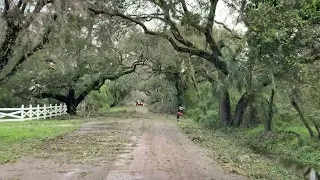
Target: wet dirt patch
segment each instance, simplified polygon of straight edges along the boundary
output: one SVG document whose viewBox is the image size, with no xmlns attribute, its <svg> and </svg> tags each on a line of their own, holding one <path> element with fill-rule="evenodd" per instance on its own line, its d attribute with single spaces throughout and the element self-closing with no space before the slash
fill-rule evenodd
<svg viewBox="0 0 320 180">
<path fill-rule="evenodd" d="M 35 154 L 35 157 L 39 158 L 52 159 L 66 162 L 70 163 L 85 164 L 100 165 L 114 160 L 120 154 L 129 153 L 132 149 L 134 142 L 130 139 L 132 135 L 139 132 L 132 132 L 135 130 L 131 128 L 132 124 L 132 120 L 124 120 L 120 120 L 114 121 L 92 122 L 87 124 L 74 133 L 73 134 L 54 139 L 48 140 L 45 142 L 43 146 L 39 147 L 40 151 Z M 134 123 L 137 123 L 136 119 Z M 99 158 L 99 161 L 95 160 Z"/>
</svg>

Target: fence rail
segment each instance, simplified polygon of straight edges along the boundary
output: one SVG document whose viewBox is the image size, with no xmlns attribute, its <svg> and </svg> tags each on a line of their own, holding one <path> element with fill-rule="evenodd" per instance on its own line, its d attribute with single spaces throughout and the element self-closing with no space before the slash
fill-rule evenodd
<svg viewBox="0 0 320 180">
<path fill-rule="evenodd" d="M 48 106 L 44 105 L 41 107 L 38 105 L 34 107 L 30 104 L 28 108 L 23 105 L 19 108 L 0 108 L 0 122 L 17 121 L 32 120 L 39 119 L 43 119 L 55 117 L 60 116 L 67 114 L 67 107 L 65 104 L 61 104 L 57 105 L 58 104 L 52 105 L 51 104 Z"/>
</svg>

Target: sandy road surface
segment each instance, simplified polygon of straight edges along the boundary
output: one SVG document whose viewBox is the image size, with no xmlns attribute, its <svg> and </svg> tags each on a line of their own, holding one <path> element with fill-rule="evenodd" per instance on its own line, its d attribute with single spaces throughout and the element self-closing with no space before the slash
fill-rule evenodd
<svg viewBox="0 0 320 180">
<path fill-rule="evenodd" d="M 34 154 L 19 160 L 12 164 L 0 165 L 0 179 L 5 180 L 116 180 L 210 180 L 227 179 L 234 180 L 247 178 L 238 175 L 234 175 L 224 171 L 214 162 L 206 156 L 206 150 L 199 147 L 191 142 L 186 136 L 181 133 L 174 120 L 170 120 L 164 116 L 146 113 L 144 112 L 138 116 L 132 117 L 101 118 L 86 124 L 76 132 L 61 139 L 47 142 L 38 152 Z"/>
</svg>

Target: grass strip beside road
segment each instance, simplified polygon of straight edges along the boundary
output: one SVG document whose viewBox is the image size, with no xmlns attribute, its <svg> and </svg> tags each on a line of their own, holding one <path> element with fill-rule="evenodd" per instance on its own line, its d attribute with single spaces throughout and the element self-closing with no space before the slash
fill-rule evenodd
<svg viewBox="0 0 320 180">
<path fill-rule="evenodd" d="M 38 120 L 18 122 L 6 122 L 0 123 L 0 164 L 11 162 L 23 156 L 28 154 L 33 151 L 35 147 L 41 144 L 43 140 L 48 139 L 54 138 L 61 135 L 72 132 L 73 131 L 80 127 L 84 120 L 76 119 L 71 120 Z"/>
</svg>

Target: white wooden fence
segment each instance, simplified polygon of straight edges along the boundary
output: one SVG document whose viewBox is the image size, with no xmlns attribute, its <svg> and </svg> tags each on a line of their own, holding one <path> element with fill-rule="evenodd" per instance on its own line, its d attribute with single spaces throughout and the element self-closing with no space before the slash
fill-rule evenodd
<svg viewBox="0 0 320 180">
<path fill-rule="evenodd" d="M 41 108 L 38 104 L 36 107 L 32 107 L 32 105 L 31 104 L 28 108 L 23 105 L 19 108 L 0 108 L 0 122 L 17 121 L 31 120 L 40 119 L 53 118 L 51 117 L 61 116 L 65 114 L 67 114 L 67 106 L 64 104 L 56 105 L 58 104 L 52 105 L 50 104 L 49 106 L 43 105 Z"/>
</svg>

